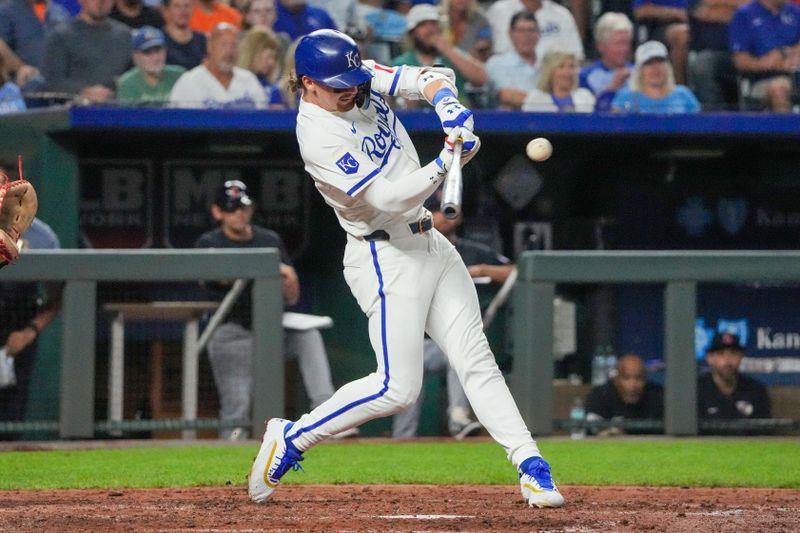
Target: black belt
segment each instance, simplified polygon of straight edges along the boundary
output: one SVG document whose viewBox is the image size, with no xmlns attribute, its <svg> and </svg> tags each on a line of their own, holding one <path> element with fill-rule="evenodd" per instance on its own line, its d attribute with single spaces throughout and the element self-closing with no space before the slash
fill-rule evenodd
<svg viewBox="0 0 800 533">
<path fill-rule="evenodd" d="M 433 222 L 431 218 L 424 218 L 414 223 L 410 223 L 408 226 L 412 234 L 417 234 L 429 231 L 433 228 Z M 375 241 L 390 240 L 390 236 L 388 232 L 384 230 L 376 230 L 371 233 L 363 237 L 364 240 L 369 241 Z"/>
</svg>

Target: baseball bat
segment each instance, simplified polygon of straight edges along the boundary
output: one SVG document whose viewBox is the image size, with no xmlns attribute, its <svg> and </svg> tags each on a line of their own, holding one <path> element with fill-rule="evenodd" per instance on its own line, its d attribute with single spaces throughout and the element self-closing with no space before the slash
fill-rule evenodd
<svg viewBox="0 0 800 533">
<path fill-rule="evenodd" d="M 245 288 L 246 282 L 244 279 L 237 279 L 232 287 L 227 293 L 218 307 L 210 319 L 205 329 L 197 342 L 196 348 L 198 353 L 202 352 L 208 342 L 210 337 L 226 317 L 239 296 Z"/>
<path fill-rule="evenodd" d="M 482 317 L 483 323 L 483 330 L 486 331 L 490 326 L 499 310 L 507 301 L 515 284 L 518 277 L 518 271 L 515 267 L 510 273 L 508 277 L 487 307 Z"/>
<path fill-rule="evenodd" d="M 461 214 L 462 190 L 461 153 L 463 144 L 463 140 L 459 138 L 454 145 L 454 151 L 450 169 L 449 169 L 443 185 L 442 198 L 440 209 L 447 219 L 455 219 Z"/>
</svg>

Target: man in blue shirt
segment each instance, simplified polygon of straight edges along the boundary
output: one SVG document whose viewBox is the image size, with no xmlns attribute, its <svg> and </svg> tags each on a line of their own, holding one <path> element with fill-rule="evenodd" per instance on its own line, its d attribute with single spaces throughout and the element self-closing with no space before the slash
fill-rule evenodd
<svg viewBox="0 0 800 533">
<path fill-rule="evenodd" d="M 69 14 L 66 9 L 57 3 L 45 2 L 43 14 L 37 13 L 34 0 L 10 0 L 0 5 L 0 37 L 19 58 L 23 64 L 15 73 L 17 84 L 28 90 L 41 90 L 43 85 L 39 71 L 43 59 L 45 38 L 48 33 L 59 24 L 69 20 Z M 29 82 L 33 82 L 30 86 L 26 86 Z"/>
<path fill-rule="evenodd" d="M 633 32 L 633 25 L 629 18 L 623 13 L 608 12 L 602 15 L 597 21 L 595 27 L 595 43 L 600 56 L 595 62 L 581 69 L 579 76 L 580 86 L 589 90 L 594 94 L 596 99 L 595 111 L 610 111 L 611 103 L 617 91 L 621 88 L 627 86 L 628 79 L 634 67 L 630 61 Z"/>
<path fill-rule="evenodd" d="M 732 56 L 729 45 L 728 26 L 735 11 L 750 0 L 690 0 L 690 51 L 688 65 L 688 83 L 702 104 L 704 110 L 738 109 L 738 91 L 737 74 L 733 65 Z"/>
<path fill-rule="evenodd" d="M 328 13 L 323 9 L 305 4 L 305 0 L 279 0 L 276 5 L 277 11 L 277 18 L 273 30 L 278 33 L 282 32 L 288 34 L 292 40 L 317 30 L 322 29 L 337 29 L 336 25 Z"/>
<path fill-rule="evenodd" d="M 789 3 L 785 0 L 753 0 L 753 2 L 738 9 L 731 20 L 729 27 L 730 46 L 733 53 L 733 61 L 737 71 L 752 81 L 751 97 L 763 101 L 772 112 L 791 112 L 792 80 L 788 74 L 800 71 L 800 7 Z"/>
</svg>

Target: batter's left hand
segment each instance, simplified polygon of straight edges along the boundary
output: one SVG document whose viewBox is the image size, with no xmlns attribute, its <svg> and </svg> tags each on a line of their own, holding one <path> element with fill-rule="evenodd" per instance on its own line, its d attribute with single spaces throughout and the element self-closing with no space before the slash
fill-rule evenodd
<svg viewBox="0 0 800 533">
<path fill-rule="evenodd" d="M 458 127 L 472 132 L 474 128 L 474 120 L 472 111 L 462 105 L 452 91 L 443 88 L 441 91 L 446 91 L 445 95 L 439 99 L 435 105 L 435 109 L 445 133 L 449 134 L 453 128 Z"/>
</svg>

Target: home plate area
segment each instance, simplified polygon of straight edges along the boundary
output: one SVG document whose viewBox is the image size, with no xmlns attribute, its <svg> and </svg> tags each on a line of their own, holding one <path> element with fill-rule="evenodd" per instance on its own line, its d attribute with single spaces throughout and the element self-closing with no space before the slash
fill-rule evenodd
<svg viewBox="0 0 800 533">
<path fill-rule="evenodd" d="M 248 502 L 245 486 L 153 489 L 27 491 L 0 491 L 0 531 L 179 531 L 369 532 L 463 531 L 468 532 L 608 532 L 661 531 L 695 533 L 716 531 L 757 532 L 794 532 L 800 522 L 800 489 L 740 489 L 656 487 L 609 487 L 561 486 L 568 504 L 560 509 L 538 509 L 526 507 L 516 486 L 342 485 L 281 485 L 271 501 L 262 506 Z"/>
</svg>

